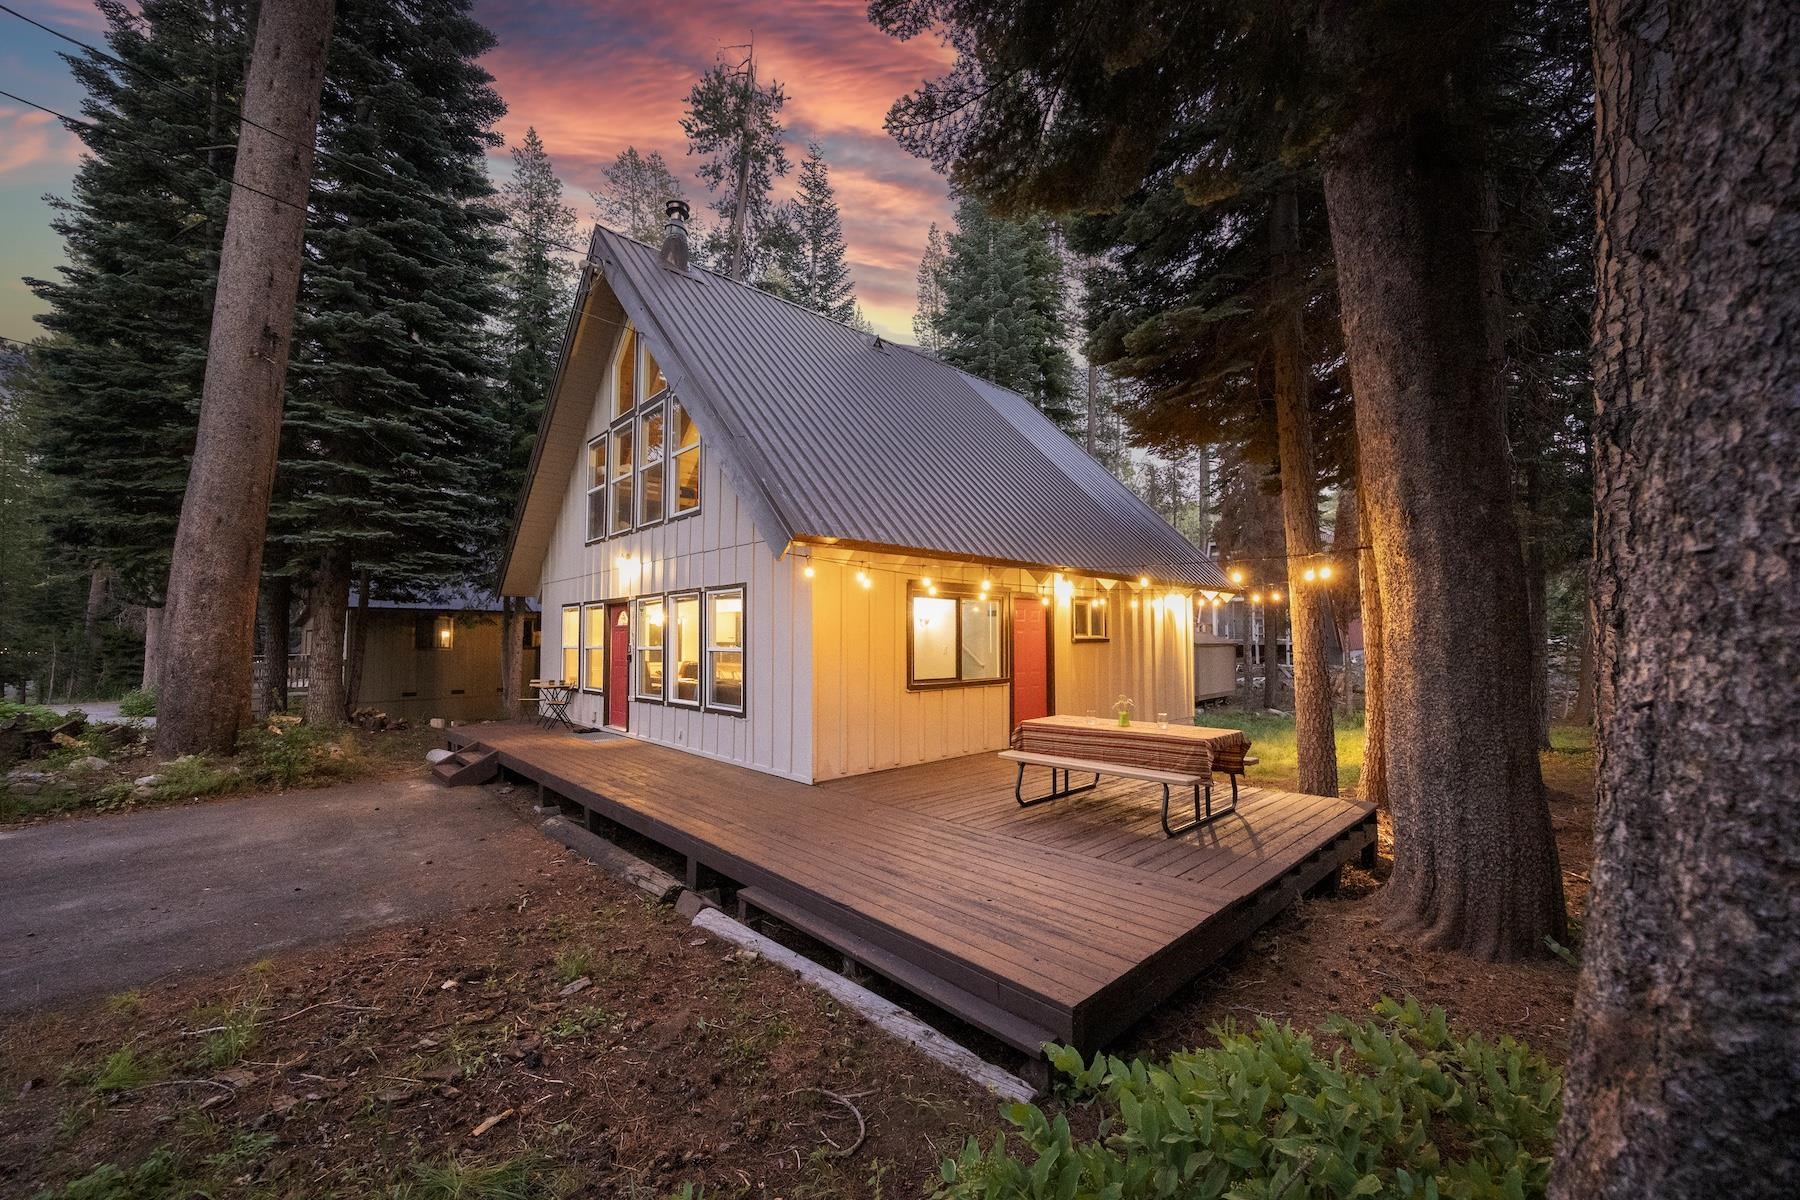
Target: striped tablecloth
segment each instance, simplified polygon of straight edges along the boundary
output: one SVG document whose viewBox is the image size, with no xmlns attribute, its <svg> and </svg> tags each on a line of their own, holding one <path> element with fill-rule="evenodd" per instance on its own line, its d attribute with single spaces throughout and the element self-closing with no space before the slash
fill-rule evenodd
<svg viewBox="0 0 1800 1200">
<path fill-rule="evenodd" d="M 1120 727 L 1114 719 L 1088 719 L 1069 716 L 1051 716 L 1024 721 L 1014 729 L 1010 741 L 1012 750 L 1209 777 L 1216 762 L 1222 770 L 1234 766 L 1240 770 L 1250 742 L 1241 731 L 1176 724 L 1161 729 L 1153 722 Z"/>
</svg>

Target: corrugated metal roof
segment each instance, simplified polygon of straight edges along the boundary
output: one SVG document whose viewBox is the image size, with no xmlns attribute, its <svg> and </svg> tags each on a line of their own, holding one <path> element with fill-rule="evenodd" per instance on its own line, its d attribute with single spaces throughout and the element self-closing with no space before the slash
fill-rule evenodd
<svg viewBox="0 0 1800 1200">
<path fill-rule="evenodd" d="M 1222 589 L 1229 586 L 1216 566 L 1020 395 L 955 369 L 912 347 L 887 343 L 746 285 L 697 269 L 681 273 L 664 268 L 653 248 L 601 229 L 595 240 L 600 268 L 708 438 L 722 448 L 726 471 L 762 520 L 779 527 L 763 531 L 771 542 L 832 539 L 873 547 L 884 547 Z"/>
</svg>

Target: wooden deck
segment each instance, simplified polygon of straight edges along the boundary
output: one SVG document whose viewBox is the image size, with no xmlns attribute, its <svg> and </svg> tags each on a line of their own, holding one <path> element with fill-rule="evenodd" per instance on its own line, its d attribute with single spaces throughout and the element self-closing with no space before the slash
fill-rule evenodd
<svg viewBox="0 0 1800 1200">
<path fill-rule="evenodd" d="M 453 728 L 449 740 L 497 749 L 504 767 L 602 819 L 618 823 L 688 858 L 690 881 L 711 871 L 741 887 L 740 901 L 782 919 L 961 1018 L 1030 1053 L 1050 1039 L 1092 1050 L 1108 1041 L 1375 839 L 1375 817 L 1367 804 L 1255 787 L 1243 787 L 1237 812 L 1195 832 L 1167 839 L 1158 826 L 1160 789 L 1111 780 L 1092 792 L 1026 810 L 1013 802 L 1013 766 L 987 754 L 808 786 L 625 737 L 590 740 L 521 724 L 495 723 Z M 1221 776 L 1214 797 L 1230 799 Z"/>
</svg>

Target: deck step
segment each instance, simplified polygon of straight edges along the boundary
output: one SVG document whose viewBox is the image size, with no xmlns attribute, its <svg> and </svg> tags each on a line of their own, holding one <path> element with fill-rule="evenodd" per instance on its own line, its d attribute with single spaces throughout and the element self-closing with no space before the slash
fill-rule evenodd
<svg viewBox="0 0 1800 1200">
<path fill-rule="evenodd" d="M 498 775 L 500 768 L 500 753 L 475 743 L 462 749 L 433 765 L 430 772 L 441 785 L 452 787 L 487 783 Z"/>
<path fill-rule="evenodd" d="M 742 887 L 737 893 L 740 911 L 751 910 L 771 916 L 1003 1042 L 1032 1056 L 1040 1055 L 1044 1043 L 1059 1040 L 1050 1031 L 946 981 L 925 968 L 862 937 L 828 918 L 758 887 Z"/>
</svg>

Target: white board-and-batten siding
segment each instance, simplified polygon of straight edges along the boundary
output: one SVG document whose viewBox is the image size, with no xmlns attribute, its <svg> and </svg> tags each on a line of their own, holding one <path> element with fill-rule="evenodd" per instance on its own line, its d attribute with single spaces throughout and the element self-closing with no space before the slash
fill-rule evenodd
<svg viewBox="0 0 1800 1200">
<path fill-rule="evenodd" d="M 745 713 L 742 717 L 631 699 L 627 735 L 809 783 L 813 766 L 810 671 L 812 618 L 805 589 L 797 588 L 794 558 L 778 558 L 760 536 L 711 451 L 706 428 L 701 427 L 701 509 L 638 531 L 587 543 L 587 441 L 608 430 L 610 371 L 597 403 L 592 405 L 582 451 L 570 476 L 543 563 L 541 582 L 542 630 L 539 677 L 562 677 L 562 610 L 565 605 L 627 600 L 678 592 L 743 585 L 745 592 Z M 568 715 L 577 726 L 600 728 L 605 724 L 604 696 L 586 690 L 575 693 Z M 665 669 L 673 671 L 673 649 L 665 651 Z"/>
</svg>

